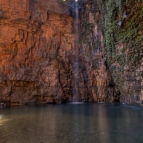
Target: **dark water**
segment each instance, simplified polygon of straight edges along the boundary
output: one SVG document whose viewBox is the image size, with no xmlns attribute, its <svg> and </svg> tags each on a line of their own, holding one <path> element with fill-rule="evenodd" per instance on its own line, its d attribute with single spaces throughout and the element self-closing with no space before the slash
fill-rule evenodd
<svg viewBox="0 0 143 143">
<path fill-rule="evenodd" d="M 137 107 L 132 105 L 110 104 L 89 104 L 71 105 L 67 104 L 65 105 L 54 105 L 40 106 L 20 107 L 0 110 L 0 143 L 143 143 L 143 107 Z"/>
</svg>

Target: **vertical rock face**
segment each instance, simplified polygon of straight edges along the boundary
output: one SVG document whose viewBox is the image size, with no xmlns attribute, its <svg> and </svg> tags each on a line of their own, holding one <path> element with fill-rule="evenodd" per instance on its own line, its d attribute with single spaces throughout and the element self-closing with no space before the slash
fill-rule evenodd
<svg viewBox="0 0 143 143">
<path fill-rule="evenodd" d="M 54 0 L 15 0 L 11 1 L 7 0 L 0 0 L 0 101 L 3 101 L 9 104 L 19 104 L 43 102 L 48 103 L 46 102 L 54 103 L 52 102 L 70 101 L 74 96 L 75 91 L 74 86 L 76 80 L 73 76 L 76 67 L 75 58 L 76 54 L 74 52 L 75 45 L 74 24 L 73 26 L 74 20 L 70 15 L 70 11 L 68 7 L 58 3 Z M 101 27 L 102 23 L 100 23 L 101 14 L 100 9 L 100 4 L 97 4 L 98 1 L 92 0 L 86 0 L 80 11 L 79 31 L 80 35 L 78 46 L 79 50 L 78 60 L 79 64 L 78 70 L 79 74 L 77 91 L 79 100 L 89 102 L 120 101 L 120 93 L 125 94 L 124 90 L 121 90 L 120 84 L 113 78 L 114 76 L 110 72 L 109 60 L 106 54 L 106 49 L 103 40 L 105 39 L 103 30 Z M 141 80 L 134 83 L 138 86 L 141 86 Z"/>
<path fill-rule="evenodd" d="M 107 64 L 113 80 L 116 84 L 120 90 L 121 95 L 121 99 L 119 99 L 123 102 L 132 103 L 130 102 L 142 103 L 143 101 L 143 25 L 142 23 L 143 15 L 142 11 L 143 3 L 142 1 L 138 1 L 130 0 L 131 1 L 118 0 L 112 1 L 114 0 L 109 0 L 105 1 L 101 0 L 97 0 L 96 3 L 98 5 L 98 9 L 100 13 L 100 15 L 99 19 L 103 35 L 104 35 L 104 54 L 107 58 Z"/>
<path fill-rule="evenodd" d="M 0 0 L 0 101 L 3 101 L 9 104 L 19 104 L 43 102 L 48 103 L 65 101 L 66 102 L 70 100 L 74 97 L 74 86 L 75 80 L 73 76 L 74 70 L 75 55 L 74 50 L 75 40 L 75 36 L 73 32 L 73 23 L 74 19 L 69 15 L 70 13 L 69 8 L 60 4 L 55 1 L 47 0 L 15 0 L 11 1 L 7 0 Z M 98 12 L 95 13 L 89 9 L 93 6 L 91 3 L 87 3 L 82 9 L 80 14 L 81 20 L 80 26 L 79 57 L 79 68 L 78 88 L 79 100 L 81 99 L 88 102 L 94 101 L 95 102 L 119 100 L 119 95 L 117 87 L 113 83 L 106 69 L 106 58 L 102 52 L 103 44 L 102 46 L 103 37 L 94 16 L 99 17 Z"/>
<path fill-rule="evenodd" d="M 88 90 L 90 97 L 92 97 L 94 101 L 99 102 L 101 102 L 120 101 L 120 93 L 118 89 L 111 79 L 110 74 L 107 68 L 106 57 L 104 53 L 103 47 L 104 49 L 103 40 L 103 35 L 102 30 L 100 26 L 99 19 L 99 12 L 97 4 L 94 0 L 89 0 L 91 1 L 86 1 L 82 7 L 80 13 L 80 38 L 79 42 L 80 46 L 80 57 L 82 62 L 79 64 L 84 66 L 84 70 L 80 74 L 83 75 L 84 82 L 84 86 L 86 86 L 86 91 L 88 88 Z M 86 95 L 88 95 L 87 92 Z"/>
<path fill-rule="evenodd" d="M 80 20 L 80 49 L 80 55 L 81 59 L 84 59 L 84 63 L 85 69 L 89 69 L 87 74 L 88 80 L 87 85 L 93 89 L 91 90 L 88 88 L 94 100 L 109 101 L 119 101 L 130 103 L 134 102 L 139 103 L 143 103 L 143 78 L 142 74 L 143 70 L 143 35 L 142 30 L 143 26 L 141 22 L 143 17 L 142 11 L 143 3 L 142 1 L 136 1 L 132 0 L 128 1 L 118 0 L 109 0 L 105 1 L 101 0 L 87 0 L 82 7 L 81 11 Z M 89 82 L 91 80 L 92 84 Z M 84 74 L 84 72 L 81 73 Z"/>
<path fill-rule="evenodd" d="M 0 99 L 8 102 L 20 104 L 28 102 L 45 101 L 51 102 L 51 99 L 60 99 L 67 96 L 65 95 L 67 94 L 63 88 L 69 85 L 70 80 L 68 79 L 70 72 L 70 62 L 68 56 L 73 46 L 72 21 L 73 20 L 69 15 L 69 9 L 59 4 L 54 1 L 40 0 L 26 0 L 22 1 L 18 0 L 11 1 L 7 0 L 0 0 Z"/>
<path fill-rule="evenodd" d="M 95 92 L 92 97 L 106 97 L 106 99 L 130 103 L 143 103 L 143 25 L 142 21 L 143 17 L 143 1 L 126 0 L 128 1 L 120 0 L 87 0 L 84 4 L 81 11 L 81 40 L 82 50 L 83 54 L 90 54 L 90 56 L 84 56 L 84 59 L 90 63 L 85 64 L 90 70 L 89 71 L 94 75 L 91 80 L 93 83 L 91 86 L 97 85 Z M 91 64 L 93 68 L 89 68 L 90 67 L 86 65 Z M 106 61 L 106 67 L 104 62 Z"/>
</svg>

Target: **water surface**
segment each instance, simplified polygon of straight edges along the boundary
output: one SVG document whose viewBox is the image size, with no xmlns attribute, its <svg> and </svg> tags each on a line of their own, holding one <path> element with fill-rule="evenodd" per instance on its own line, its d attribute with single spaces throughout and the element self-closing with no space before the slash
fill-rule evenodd
<svg viewBox="0 0 143 143">
<path fill-rule="evenodd" d="M 37 106 L 33 106 L 19 107 L 0 110 L 0 143 L 143 143 L 143 108 L 138 106 L 131 105 L 113 104 L 67 104 L 63 105 L 57 105 Z"/>
</svg>

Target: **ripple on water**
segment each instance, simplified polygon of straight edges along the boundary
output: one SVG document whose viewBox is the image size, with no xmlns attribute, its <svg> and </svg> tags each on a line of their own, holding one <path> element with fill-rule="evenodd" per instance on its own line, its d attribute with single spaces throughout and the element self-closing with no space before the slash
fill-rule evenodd
<svg viewBox="0 0 143 143">
<path fill-rule="evenodd" d="M 143 110 L 143 108 L 134 106 L 126 105 L 122 105 L 125 107 L 129 108 L 134 111 L 141 110 Z"/>
</svg>

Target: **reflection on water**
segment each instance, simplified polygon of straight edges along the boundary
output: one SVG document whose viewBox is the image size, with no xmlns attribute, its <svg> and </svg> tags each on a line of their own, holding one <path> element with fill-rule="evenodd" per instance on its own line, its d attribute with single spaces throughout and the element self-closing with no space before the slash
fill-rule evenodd
<svg viewBox="0 0 143 143">
<path fill-rule="evenodd" d="M 0 119 L 2 119 L 2 115 L 0 115 Z"/>
<path fill-rule="evenodd" d="M 130 107 L 126 105 L 116 104 L 76 104 L 74 105 L 70 104 L 65 105 L 55 105 L 24 107 L 15 108 L 7 109 L 0 110 L 0 114 L 4 115 L 0 120 L 1 127 L 0 125 L 0 143 L 143 143 L 143 138 L 142 134 L 143 132 L 143 112 L 142 107 L 138 107 L 132 106 Z M 139 108 L 141 110 L 132 110 Z"/>
<path fill-rule="evenodd" d="M 6 119 L 3 117 L 4 116 L 0 114 L 0 126 L 4 124 L 4 122 L 9 121 L 9 119 Z"/>
</svg>

